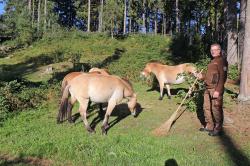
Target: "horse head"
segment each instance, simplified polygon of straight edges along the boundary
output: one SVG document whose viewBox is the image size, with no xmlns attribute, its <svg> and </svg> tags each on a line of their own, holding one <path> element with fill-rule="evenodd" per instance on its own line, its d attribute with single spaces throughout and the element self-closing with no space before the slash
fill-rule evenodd
<svg viewBox="0 0 250 166">
<path fill-rule="evenodd" d="M 186 72 L 190 74 L 193 74 L 195 77 L 197 74 L 197 69 L 194 65 L 190 64 L 186 64 L 185 71 Z"/>
<path fill-rule="evenodd" d="M 143 70 L 140 74 L 140 76 L 145 78 L 149 79 L 150 74 L 152 70 L 151 69 L 150 63 L 146 64 L 145 68 Z"/>
<path fill-rule="evenodd" d="M 137 97 L 135 93 L 134 92 L 131 98 L 130 96 L 128 103 L 127 102 L 128 106 L 128 107 L 131 113 L 135 118 L 136 114 L 136 110 L 137 102 Z"/>
</svg>

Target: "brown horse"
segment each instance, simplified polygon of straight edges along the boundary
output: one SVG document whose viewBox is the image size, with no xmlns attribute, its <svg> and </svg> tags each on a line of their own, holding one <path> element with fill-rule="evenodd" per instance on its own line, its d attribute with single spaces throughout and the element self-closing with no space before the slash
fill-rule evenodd
<svg viewBox="0 0 250 166">
<path fill-rule="evenodd" d="M 86 116 L 86 112 L 88 105 L 89 100 L 90 100 L 96 103 L 108 103 L 107 109 L 101 129 L 103 134 L 105 134 L 108 127 L 108 121 L 110 114 L 111 116 L 112 111 L 117 104 L 122 101 L 123 97 L 128 99 L 128 107 L 134 117 L 136 113 L 135 109 L 137 102 L 136 95 L 133 90 L 131 84 L 117 76 L 111 76 L 113 75 L 108 76 L 97 74 L 82 74 L 77 77 L 71 81 L 69 83 L 65 88 L 63 94 L 60 107 L 58 116 L 58 120 L 62 121 L 65 117 L 67 113 L 67 104 L 70 102 L 73 105 L 77 100 L 80 104 L 79 111 L 85 125 L 86 129 L 90 132 L 94 131 L 89 125 Z M 68 101 L 69 94 L 71 96 L 70 101 Z"/>
<path fill-rule="evenodd" d="M 145 67 L 141 73 L 141 75 L 149 79 L 150 73 L 153 73 L 156 77 L 159 83 L 160 89 L 160 95 L 159 100 L 162 100 L 164 95 L 163 92 L 164 86 L 166 86 L 168 94 L 168 97 L 171 98 L 170 87 L 170 85 L 175 84 L 179 84 L 184 82 L 185 81 L 185 77 L 183 76 L 178 76 L 178 74 L 181 74 L 185 72 L 194 74 L 195 75 L 197 71 L 196 67 L 189 63 L 186 63 L 174 66 L 165 65 L 159 62 L 148 62 Z"/>
<path fill-rule="evenodd" d="M 64 78 L 62 82 L 61 89 L 61 93 L 62 95 L 65 88 L 71 80 L 72 80 L 76 77 L 84 73 L 85 72 L 70 72 L 72 73 L 68 73 Z M 89 74 L 95 74 L 110 75 L 110 74 L 107 69 L 92 68 L 89 70 Z M 72 103 L 68 103 L 68 121 L 71 123 L 73 123 L 72 117 L 71 114 L 72 116 L 72 111 L 73 105 L 70 104 Z M 103 111 L 102 106 L 102 104 L 99 104 L 100 112 L 102 112 Z M 60 123 L 60 120 L 57 120 L 58 123 Z"/>
</svg>

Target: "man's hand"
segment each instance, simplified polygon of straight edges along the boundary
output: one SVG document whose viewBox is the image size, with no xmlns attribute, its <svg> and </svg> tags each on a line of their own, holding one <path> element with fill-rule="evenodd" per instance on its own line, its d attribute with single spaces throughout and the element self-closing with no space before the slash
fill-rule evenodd
<svg viewBox="0 0 250 166">
<path fill-rule="evenodd" d="M 219 96 L 219 92 L 217 91 L 216 90 L 213 94 L 213 98 L 218 98 Z"/>
<path fill-rule="evenodd" d="M 193 75 L 199 79 L 202 79 L 203 77 L 201 73 L 200 73 Z"/>
</svg>

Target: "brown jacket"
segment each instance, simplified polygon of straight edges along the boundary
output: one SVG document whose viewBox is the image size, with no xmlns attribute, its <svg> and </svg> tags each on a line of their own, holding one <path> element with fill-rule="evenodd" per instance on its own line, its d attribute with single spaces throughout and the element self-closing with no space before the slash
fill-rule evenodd
<svg viewBox="0 0 250 166">
<path fill-rule="evenodd" d="M 222 95 L 224 91 L 224 84 L 226 80 L 227 76 L 228 64 L 226 60 L 221 56 L 217 57 L 215 57 L 208 65 L 207 71 L 206 74 L 202 75 L 204 76 L 204 80 L 206 85 L 206 89 L 214 89 L 220 93 L 220 95 Z"/>
</svg>

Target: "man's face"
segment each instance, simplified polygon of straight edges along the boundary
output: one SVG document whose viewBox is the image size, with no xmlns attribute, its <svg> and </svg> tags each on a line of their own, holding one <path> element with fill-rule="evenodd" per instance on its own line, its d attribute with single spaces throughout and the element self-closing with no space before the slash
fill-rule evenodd
<svg viewBox="0 0 250 166">
<path fill-rule="evenodd" d="M 215 45 L 216 46 L 212 46 L 210 50 L 211 54 L 213 57 L 217 57 L 220 56 L 221 51 L 220 47 Z"/>
</svg>

